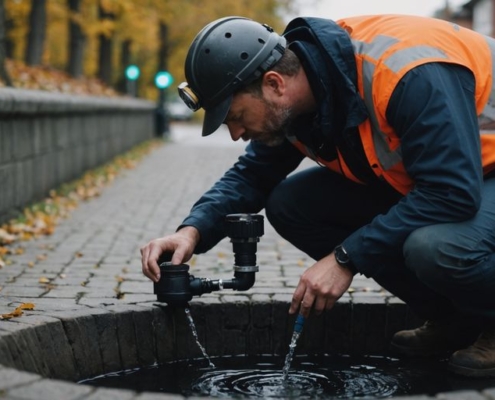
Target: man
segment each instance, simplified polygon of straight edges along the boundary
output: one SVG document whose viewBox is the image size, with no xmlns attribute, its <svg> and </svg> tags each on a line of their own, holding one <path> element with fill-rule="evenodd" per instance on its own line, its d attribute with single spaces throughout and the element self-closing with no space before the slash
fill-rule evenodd
<svg viewBox="0 0 495 400">
<path fill-rule="evenodd" d="M 356 272 L 364 274 L 407 303 L 426 323 L 416 330 L 396 332 L 391 347 L 404 355 L 427 356 L 454 350 L 448 365 L 452 371 L 469 376 L 495 376 L 495 136 L 489 128 L 494 119 L 494 40 L 445 21 L 416 17 L 386 15 L 348 18 L 337 22 L 315 18 L 297 18 L 290 23 L 281 37 L 267 26 L 236 16 L 213 21 L 198 34 L 190 47 L 185 66 L 187 82 L 178 87 L 182 98 L 193 109 L 204 108 L 203 137 L 212 133 L 224 122 L 234 140 L 250 141 L 243 156 L 195 205 L 176 233 L 150 242 L 142 248 L 143 273 L 156 282 L 159 278 L 158 258 L 162 252 L 172 252 L 175 265 L 188 260 L 193 254 L 207 251 L 223 238 L 221 222 L 226 214 L 266 210 L 267 217 L 279 234 L 317 261 L 304 272 L 294 293 L 289 313 L 319 313 L 332 307 L 349 287 Z M 320 164 L 288 177 L 306 155 Z"/>
</svg>

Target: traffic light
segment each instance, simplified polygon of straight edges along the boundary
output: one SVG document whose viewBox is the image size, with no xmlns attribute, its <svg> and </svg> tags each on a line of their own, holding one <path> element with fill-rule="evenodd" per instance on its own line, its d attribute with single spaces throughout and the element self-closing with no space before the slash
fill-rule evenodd
<svg viewBox="0 0 495 400">
<path fill-rule="evenodd" d="M 125 71 L 125 75 L 127 79 L 132 80 L 136 80 L 139 78 L 140 74 L 140 68 L 135 65 L 128 65 Z"/>
<path fill-rule="evenodd" d="M 155 76 L 155 85 L 160 89 L 165 89 L 169 87 L 173 82 L 173 78 L 171 74 L 167 71 L 159 71 Z"/>
</svg>

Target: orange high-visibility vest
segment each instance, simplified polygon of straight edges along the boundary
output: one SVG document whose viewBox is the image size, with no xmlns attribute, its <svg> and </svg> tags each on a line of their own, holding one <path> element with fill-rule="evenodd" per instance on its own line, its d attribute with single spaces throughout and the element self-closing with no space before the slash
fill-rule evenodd
<svg viewBox="0 0 495 400">
<path fill-rule="evenodd" d="M 386 110 L 393 91 L 400 80 L 409 71 L 416 66 L 431 62 L 443 62 L 461 65 L 472 71 L 476 84 L 474 96 L 480 124 L 481 152 L 484 175 L 495 168 L 495 87 L 494 83 L 495 69 L 495 39 L 488 37 L 446 21 L 410 16 L 382 15 L 378 16 L 354 17 L 337 21 L 338 25 L 348 32 L 354 49 L 358 75 L 358 90 L 366 105 L 370 117 L 359 126 L 359 133 L 368 162 L 377 176 L 383 178 L 398 191 L 404 195 L 414 187 L 414 183 L 405 170 L 402 160 L 400 139 L 388 123 L 386 117 Z M 307 156 L 357 182 L 360 182 L 351 172 L 340 153 L 337 160 L 329 162 L 320 158 L 309 148 L 293 137 L 288 138 Z"/>
</svg>

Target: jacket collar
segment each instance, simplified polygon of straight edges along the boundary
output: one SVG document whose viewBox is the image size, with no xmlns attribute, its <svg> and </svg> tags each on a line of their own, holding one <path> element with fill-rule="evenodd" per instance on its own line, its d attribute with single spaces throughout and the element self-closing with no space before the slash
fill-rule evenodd
<svg viewBox="0 0 495 400">
<path fill-rule="evenodd" d="M 322 131 L 325 136 L 342 133 L 343 131 L 356 127 L 364 121 L 368 116 L 365 105 L 357 89 L 357 69 L 353 47 L 348 33 L 333 21 L 325 19 L 312 18 L 296 18 L 287 25 L 284 34 L 288 41 L 290 46 L 301 59 L 316 98 L 320 103 L 320 123 Z M 315 80 L 321 77 L 320 81 L 326 81 L 319 89 L 315 89 Z M 315 56 L 315 50 L 320 54 Z M 321 61 L 325 65 L 320 65 Z"/>
</svg>

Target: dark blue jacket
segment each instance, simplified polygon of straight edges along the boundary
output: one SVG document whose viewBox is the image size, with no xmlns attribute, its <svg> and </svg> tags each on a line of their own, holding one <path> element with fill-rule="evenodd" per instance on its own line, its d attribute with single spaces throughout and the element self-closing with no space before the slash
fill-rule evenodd
<svg viewBox="0 0 495 400">
<path fill-rule="evenodd" d="M 478 124 L 473 95 L 475 83 L 471 72 L 459 66 L 441 63 L 429 63 L 413 69 L 400 81 L 391 98 L 387 111 L 387 119 L 400 138 L 405 169 L 415 182 L 415 188 L 405 196 L 397 196 L 398 202 L 386 214 L 377 216 L 371 223 L 355 231 L 343 243 L 358 271 L 371 277 L 380 270 L 380 264 L 386 261 L 401 259 L 403 243 L 411 232 L 423 226 L 440 223 L 466 220 L 474 215 L 479 207 L 483 178 L 482 174 Z M 305 126 L 303 120 L 295 122 L 297 138 L 307 144 L 322 143 L 328 160 L 335 156 L 335 146 L 342 142 L 344 135 L 352 133 L 368 114 L 356 90 L 357 73 L 351 42 L 345 31 L 332 21 L 313 18 L 298 18 L 288 25 L 285 34 L 302 63 L 319 106 L 318 124 Z M 263 209 L 271 190 L 299 165 L 304 156 L 287 142 L 277 147 L 269 147 L 253 141 L 246 147 L 246 152 L 238 161 L 195 205 L 181 226 L 194 225 L 201 233 L 201 240 L 195 251 L 199 253 L 207 251 L 223 238 L 223 219 L 226 214 L 248 212 L 256 213 Z M 379 184 L 367 168 L 358 167 L 366 163 L 361 146 L 348 154 L 363 160 L 349 160 L 348 164 L 357 166 L 354 173 L 370 185 Z M 326 42 L 331 44 L 323 49 L 314 34 L 326 36 Z M 329 244 L 328 255 L 332 252 L 334 244 Z"/>
</svg>

